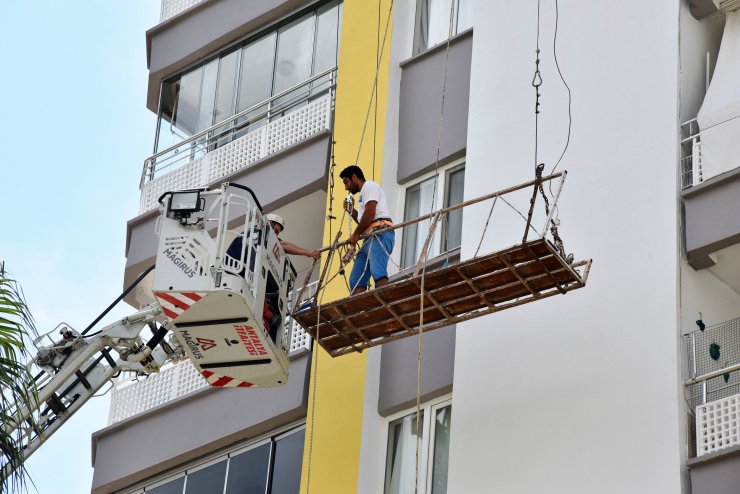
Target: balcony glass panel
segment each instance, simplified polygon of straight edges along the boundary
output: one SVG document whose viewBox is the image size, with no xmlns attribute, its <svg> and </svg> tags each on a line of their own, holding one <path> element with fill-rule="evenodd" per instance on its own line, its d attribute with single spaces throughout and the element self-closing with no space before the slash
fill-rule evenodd
<svg viewBox="0 0 740 494">
<path fill-rule="evenodd" d="M 220 59 L 219 74 L 214 117 L 210 125 L 226 119 L 234 115 L 235 89 L 237 60 L 238 52 L 234 51 L 225 56 Z"/>
<path fill-rule="evenodd" d="M 316 38 L 316 50 L 314 60 L 313 74 L 317 74 L 329 69 L 337 65 L 337 49 L 338 33 L 340 32 L 341 12 L 341 5 L 336 5 L 330 4 L 319 9 L 318 14 L 318 20 Z M 326 91 L 330 75 L 325 77 L 315 82 L 312 86 L 320 88 L 315 92 L 311 94 L 314 96 L 319 95 Z"/>
<path fill-rule="evenodd" d="M 145 492 L 149 494 L 182 494 L 185 480 L 185 477 L 180 477 L 180 478 L 154 488 L 148 489 L 147 488 Z"/>
<path fill-rule="evenodd" d="M 305 430 L 301 430 L 277 440 L 275 444 L 275 451 L 274 470 L 272 478 L 271 494 L 291 494 L 298 493 L 300 489 L 300 482 L 302 461 L 304 445 Z"/>
<path fill-rule="evenodd" d="M 199 111 L 197 132 L 204 130 L 211 126 L 213 122 L 213 118 L 215 103 L 216 87 L 218 79 L 218 73 L 219 59 L 210 62 L 203 67 L 203 76 L 200 94 Z"/>
<path fill-rule="evenodd" d="M 247 451 L 231 458 L 230 459 L 228 478 L 225 494 L 243 494 L 262 493 L 266 492 L 269 468 L 271 444 L 264 444 L 256 448 Z"/>
<path fill-rule="evenodd" d="M 173 120 L 172 131 L 183 137 L 187 137 L 194 134 L 196 130 L 198 122 L 200 97 L 200 91 L 202 83 L 203 67 L 198 68 L 185 74 L 180 78 L 179 85 L 176 84 L 176 99 L 174 103 L 174 112 L 175 116 Z"/>
<path fill-rule="evenodd" d="M 311 76 L 314 42 L 314 32 L 316 21 L 314 14 L 297 20 L 278 31 L 278 44 L 274 78 L 274 93 L 279 93 L 307 79 Z M 279 107 L 283 105 L 293 106 L 303 100 L 304 104 L 307 93 L 293 95 L 289 95 L 275 101 L 273 105 Z M 281 110 L 278 114 L 284 114 Z"/>
<path fill-rule="evenodd" d="M 275 48 L 277 33 L 272 33 L 251 43 L 242 49 L 241 60 L 240 79 L 238 89 L 238 99 L 237 114 L 261 101 L 268 99 L 272 94 L 272 83 L 274 67 Z M 255 122 L 251 122 L 248 115 L 245 119 L 238 121 L 239 125 L 250 125 L 254 126 Z M 267 111 L 266 107 L 255 110 L 254 115 Z"/>
<path fill-rule="evenodd" d="M 185 494 L 208 494 L 216 492 L 222 493 L 226 471 L 226 460 L 217 463 L 196 471 L 192 473 L 188 472 Z"/>
</svg>

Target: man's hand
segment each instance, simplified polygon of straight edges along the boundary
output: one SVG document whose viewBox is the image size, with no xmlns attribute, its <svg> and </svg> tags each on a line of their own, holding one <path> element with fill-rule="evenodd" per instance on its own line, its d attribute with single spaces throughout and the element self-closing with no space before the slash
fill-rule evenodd
<svg viewBox="0 0 740 494">
<path fill-rule="evenodd" d="M 354 196 L 350 195 L 348 195 L 345 199 L 343 203 L 344 207 L 344 210 L 350 213 L 354 212 Z"/>
<path fill-rule="evenodd" d="M 320 260 L 321 256 L 321 254 L 319 250 L 309 250 L 307 253 L 308 256 L 313 258 L 316 260 Z"/>
<path fill-rule="evenodd" d="M 355 233 L 351 234 L 347 241 L 350 245 L 356 245 L 359 240 L 359 236 L 356 231 Z"/>
</svg>

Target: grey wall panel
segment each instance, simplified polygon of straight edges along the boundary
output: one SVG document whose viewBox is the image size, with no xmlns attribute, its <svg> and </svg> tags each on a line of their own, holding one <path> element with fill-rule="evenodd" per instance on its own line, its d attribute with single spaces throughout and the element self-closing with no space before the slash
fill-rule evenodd
<svg viewBox="0 0 740 494">
<path fill-rule="evenodd" d="M 97 432 L 92 436 L 92 444 L 94 473 L 92 487 L 92 494 L 106 494 L 125 487 L 238 442 L 259 436 L 277 428 L 305 418 L 307 407 L 307 394 L 310 365 L 310 356 L 306 354 L 291 361 L 289 381 L 285 386 L 271 389 L 239 389 L 209 388 Z"/>
<path fill-rule="evenodd" d="M 418 337 L 408 337 L 382 346 L 381 354 L 378 413 L 384 417 L 415 405 L 417 390 L 417 371 Z M 423 334 L 421 394 L 422 402 L 442 395 L 451 392 L 453 383 L 456 327 L 453 325 Z"/>
<path fill-rule="evenodd" d="M 247 186 L 253 190 L 264 209 L 268 212 L 285 205 L 318 190 L 325 190 L 328 180 L 328 163 L 331 140 L 330 133 L 326 131 L 260 161 L 236 173 L 210 185 L 214 186 L 223 181 L 227 181 Z M 156 213 L 148 213 L 129 221 L 127 228 L 127 259 L 124 277 L 125 288 L 145 269 L 154 263 L 158 239 L 155 234 Z M 324 212 L 316 212 L 322 216 Z M 295 242 L 300 244 L 300 239 Z"/>
<path fill-rule="evenodd" d="M 147 107 L 156 113 L 161 81 L 218 50 L 305 5 L 312 3 L 306 0 L 209 0 L 151 29 L 146 33 L 147 41 L 147 55 L 150 73 L 147 100 Z"/>
<path fill-rule="evenodd" d="M 446 57 L 446 45 L 443 44 L 401 64 L 402 68 L 400 98 L 398 160 L 397 182 L 403 183 L 433 168 L 435 164 Z M 454 38 L 450 44 L 445 95 L 444 114 L 440 144 L 440 160 L 442 164 L 463 156 L 466 148 L 471 59 L 473 32 L 470 30 Z"/>
<path fill-rule="evenodd" d="M 682 193 L 685 219 L 685 237 L 688 263 L 696 269 L 703 269 L 711 266 L 715 263 L 707 256 L 712 253 L 740 242 L 740 215 L 734 214 L 740 204 L 740 168 L 731 171 L 714 178 L 698 186 L 688 189 Z"/>
<path fill-rule="evenodd" d="M 690 460 L 688 464 L 690 472 L 692 494 L 737 494 L 740 490 L 740 447 L 736 447 Z"/>
</svg>

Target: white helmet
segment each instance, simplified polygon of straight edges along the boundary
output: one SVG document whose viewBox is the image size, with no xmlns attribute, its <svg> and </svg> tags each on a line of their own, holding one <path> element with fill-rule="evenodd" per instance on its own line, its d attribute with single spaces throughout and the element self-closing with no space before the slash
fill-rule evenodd
<svg viewBox="0 0 740 494">
<path fill-rule="evenodd" d="M 285 223 L 282 217 L 281 216 L 276 214 L 270 213 L 265 216 L 268 221 L 277 223 L 281 226 L 282 230 L 285 230 Z"/>
</svg>

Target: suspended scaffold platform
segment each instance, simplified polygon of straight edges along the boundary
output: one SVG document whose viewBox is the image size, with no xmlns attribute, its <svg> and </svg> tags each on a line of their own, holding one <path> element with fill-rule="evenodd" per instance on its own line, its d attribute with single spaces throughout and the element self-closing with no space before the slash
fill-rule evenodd
<svg viewBox="0 0 740 494">
<path fill-rule="evenodd" d="M 585 286 L 591 265 L 591 259 L 573 262 L 573 257 L 564 253 L 553 214 L 566 172 L 562 172 L 542 178 L 540 172 L 535 180 L 451 207 L 390 228 L 397 229 L 421 221 L 432 220 L 427 242 L 431 238 L 436 220 L 453 210 L 488 200 L 495 200 L 503 195 L 534 186 L 523 240 L 520 244 L 419 275 L 419 265 L 425 261 L 423 252 L 414 275 L 375 289 L 328 303 L 317 305 L 318 290 L 313 302 L 293 314 L 293 318 L 332 356 L 338 356 L 368 348 L 467 320 L 577 289 Z M 547 238 L 547 227 L 543 229 L 538 239 L 526 240 L 531 226 L 533 206 L 539 190 L 545 198 L 542 183 L 561 177 L 552 207 L 545 200 L 547 220 L 554 241 Z"/>
</svg>

